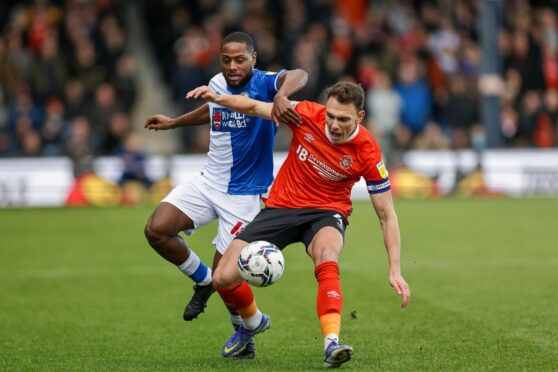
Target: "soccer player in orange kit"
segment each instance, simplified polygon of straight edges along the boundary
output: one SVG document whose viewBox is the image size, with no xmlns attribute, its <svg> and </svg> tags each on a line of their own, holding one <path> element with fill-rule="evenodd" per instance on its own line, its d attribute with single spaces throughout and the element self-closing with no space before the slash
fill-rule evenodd
<svg viewBox="0 0 558 372">
<path fill-rule="evenodd" d="M 294 108 L 301 118 L 301 126 L 291 126 L 293 137 L 287 159 L 281 168 L 272 187 L 264 209 L 255 218 L 232 242 L 213 274 L 213 283 L 225 303 L 239 313 L 243 319 L 243 325 L 227 341 L 221 351 L 223 356 L 230 357 L 241 352 L 250 338 L 270 327 L 270 318 L 257 308 L 251 287 L 239 277 L 237 262 L 241 249 L 251 242 L 259 240 L 269 241 L 281 249 L 294 242 L 303 242 L 315 265 L 314 273 L 318 283 L 317 310 L 324 339 L 324 367 L 337 367 L 349 360 L 354 352 L 351 346 L 339 343 L 342 297 L 337 260 L 343 247 L 344 234 L 352 208 L 350 196 L 353 185 L 363 176 L 366 181 L 372 204 L 379 219 L 388 256 L 390 284 L 402 298 L 401 306 L 406 308 L 410 299 L 410 289 L 400 271 L 400 232 L 390 190 L 390 184 L 379 146 L 370 133 L 360 124 L 365 114 L 363 110 L 364 92 L 360 86 L 352 83 L 340 82 L 328 89 L 326 106 L 307 101 L 294 104 Z M 272 104 L 232 95 L 218 95 L 205 86 L 189 91 L 187 98 L 201 98 L 249 115 L 271 118 Z"/>
</svg>

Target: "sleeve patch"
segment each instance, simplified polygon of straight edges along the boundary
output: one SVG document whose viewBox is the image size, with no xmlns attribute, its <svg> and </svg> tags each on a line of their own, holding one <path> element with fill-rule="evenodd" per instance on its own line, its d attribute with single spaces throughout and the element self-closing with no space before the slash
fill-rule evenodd
<svg viewBox="0 0 558 372">
<path fill-rule="evenodd" d="M 373 194 L 385 192 L 391 189 L 390 183 L 389 179 L 383 179 L 385 180 L 377 181 L 367 181 L 366 183 L 369 194 Z"/>
<path fill-rule="evenodd" d="M 386 179 L 388 176 L 388 172 L 383 161 L 380 161 L 380 162 L 376 164 L 376 168 L 377 168 L 379 173 L 382 178 Z"/>
</svg>

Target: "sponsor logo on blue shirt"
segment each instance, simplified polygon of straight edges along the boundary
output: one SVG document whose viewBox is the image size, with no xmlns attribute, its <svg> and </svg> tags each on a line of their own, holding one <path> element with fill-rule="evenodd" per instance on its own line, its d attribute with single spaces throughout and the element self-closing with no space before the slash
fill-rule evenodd
<svg viewBox="0 0 558 372">
<path fill-rule="evenodd" d="M 213 130 L 217 131 L 226 132 L 230 132 L 234 131 L 247 129 L 250 121 L 249 117 L 244 114 L 233 111 L 227 108 L 215 108 L 213 111 Z"/>
</svg>

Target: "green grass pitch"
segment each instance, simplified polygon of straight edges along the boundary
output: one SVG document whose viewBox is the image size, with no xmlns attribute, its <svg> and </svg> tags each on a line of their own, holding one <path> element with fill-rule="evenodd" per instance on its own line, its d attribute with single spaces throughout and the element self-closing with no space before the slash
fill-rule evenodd
<svg viewBox="0 0 558 372">
<path fill-rule="evenodd" d="M 183 322 L 180 316 L 193 288 L 191 282 L 147 247 L 142 228 L 153 207 L 104 209 L 32 209 L 0 210 L 0 370 L 175 370 L 198 371 L 222 370 L 255 371 L 321 370 L 322 340 L 315 310 L 316 284 L 311 263 L 300 244 L 285 249 L 286 269 L 284 277 L 272 287 L 255 290 L 258 306 L 272 317 L 272 329 L 257 337 L 257 359 L 250 361 L 226 360 L 220 356 L 220 347 L 232 332 L 225 309 L 217 295 L 211 298 L 206 312 L 193 322 Z M 396 200 L 403 240 L 403 272 L 414 294 L 408 310 L 399 309 L 399 299 L 388 285 L 386 257 L 377 220 L 369 203 L 356 203 L 340 263 L 344 305 L 341 340 L 354 346 L 354 358 L 342 369 L 357 370 L 445 371 L 450 370 L 558 370 L 558 199 L 442 200 L 414 202 Z M 214 253 L 210 242 L 216 225 L 211 225 L 194 234 L 188 241 L 207 263 Z M 358 318 L 351 319 L 352 310 Z"/>
</svg>

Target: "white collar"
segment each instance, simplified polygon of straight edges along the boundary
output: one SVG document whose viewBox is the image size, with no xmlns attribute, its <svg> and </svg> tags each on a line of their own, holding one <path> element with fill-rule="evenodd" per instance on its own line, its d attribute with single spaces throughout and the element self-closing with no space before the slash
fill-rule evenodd
<svg viewBox="0 0 558 372">
<path fill-rule="evenodd" d="M 355 130 L 353 132 L 347 139 L 344 143 L 350 142 L 352 140 L 357 136 L 360 129 L 360 125 L 358 123 L 357 126 Z M 326 136 L 330 142 L 330 143 L 335 144 L 332 140 L 331 135 L 328 129 L 327 122 L 324 126 Z"/>
</svg>

